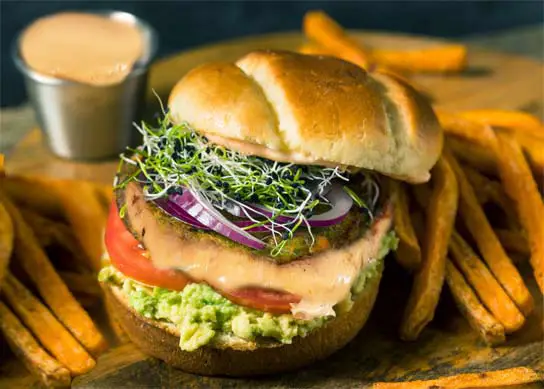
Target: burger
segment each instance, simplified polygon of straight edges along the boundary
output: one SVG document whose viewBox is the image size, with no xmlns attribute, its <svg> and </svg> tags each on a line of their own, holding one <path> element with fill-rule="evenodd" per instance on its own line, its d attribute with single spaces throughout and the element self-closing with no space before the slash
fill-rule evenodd
<svg viewBox="0 0 544 389">
<path fill-rule="evenodd" d="M 114 188 L 115 200 L 110 212 L 105 237 L 106 252 L 99 278 L 128 337 L 143 351 L 185 371 L 206 375 L 248 376 L 292 370 L 324 358 L 347 344 L 364 325 L 375 301 L 387 253 L 397 245 L 392 226 L 392 205 L 387 189 L 390 178 L 414 182 L 426 182 L 442 148 L 442 133 L 430 105 L 407 84 L 385 75 L 368 73 L 355 65 L 334 58 L 277 51 L 255 51 L 234 62 L 205 63 L 186 74 L 172 89 L 164 114 L 155 125 L 144 124 L 137 126 L 143 137 L 142 145 L 121 155 L 121 161 Z"/>
</svg>

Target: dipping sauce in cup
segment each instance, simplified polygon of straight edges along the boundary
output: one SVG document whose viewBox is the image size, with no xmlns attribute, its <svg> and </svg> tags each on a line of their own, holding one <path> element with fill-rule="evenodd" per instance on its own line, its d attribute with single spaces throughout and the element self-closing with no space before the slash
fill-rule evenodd
<svg viewBox="0 0 544 389">
<path fill-rule="evenodd" d="M 74 159 L 101 159 L 117 155 L 130 143 L 135 132 L 132 123 L 138 119 L 144 100 L 149 64 L 156 50 L 156 35 L 151 27 L 131 14 L 120 12 L 106 12 L 88 13 L 66 12 L 39 19 L 24 30 L 14 48 L 14 61 L 24 75 L 28 92 L 51 150 L 58 156 Z"/>
</svg>

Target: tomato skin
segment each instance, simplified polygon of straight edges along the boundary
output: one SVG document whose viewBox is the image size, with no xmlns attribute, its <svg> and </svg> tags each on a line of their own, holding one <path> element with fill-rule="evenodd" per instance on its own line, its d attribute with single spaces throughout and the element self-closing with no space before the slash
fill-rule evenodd
<svg viewBox="0 0 544 389">
<path fill-rule="evenodd" d="M 290 313 L 291 309 L 291 305 L 300 302 L 300 297 L 294 295 L 286 292 L 282 292 L 253 287 L 249 287 L 222 294 L 227 298 L 238 305 L 250 307 L 267 312 L 280 314 L 283 313 Z"/>
<path fill-rule="evenodd" d="M 171 269 L 159 269 L 153 266 L 152 261 L 147 257 L 147 253 L 126 227 L 120 217 L 115 203 L 111 204 L 105 235 L 105 243 L 112 265 L 119 271 L 128 277 L 142 283 L 167 289 L 181 291 L 192 280 L 182 272 Z M 284 292 L 254 287 L 249 287 L 231 291 L 215 290 L 233 303 L 262 311 L 279 314 L 291 312 L 291 304 L 300 302 L 300 297 Z"/>
<path fill-rule="evenodd" d="M 128 277 L 148 285 L 179 291 L 183 289 L 191 280 L 180 271 L 169 269 L 157 269 L 146 255 L 146 251 L 140 247 L 140 244 L 126 228 L 119 215 L 116 205 L 113 202 L 110 209 L 106 230 L 105 239 L 105 244 L 112 264 L 115 268 Z"/>
</svg>

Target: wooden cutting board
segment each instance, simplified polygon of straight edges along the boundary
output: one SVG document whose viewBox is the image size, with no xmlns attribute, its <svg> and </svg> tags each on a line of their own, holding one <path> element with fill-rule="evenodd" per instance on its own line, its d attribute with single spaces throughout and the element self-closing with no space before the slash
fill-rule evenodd
<svg viewBox="0 0 544 389">
<path fill-rule="evenodd" d="M 400 380 L 433 378 L 463 372 L 480 372 L 517 366 L 529 366 L 543 371 L 543 332 L 542 299 L 536 299 L 537 312 L 531 317 L 523 330 L 510 337 L 506 345 L 493 349 L 486 347 L 455 310 L 450 297 L 445 291 L 434 321 L 416 343 L 407 343 L 398 341 L 396 333 L 401 314 L 410 285 L 410 278 L 388 257 L 384 279 L 376 306 L 367 325 L 350 345 L 327 360 L 296 373 L 255 380 L 198 377 L 173 369 L 158 361 L 145 356 L 130 344 L 114 348 L 100 359 L 96 369 L 74 381 L 75 387 L 224 387 L 329 387 L 360 387 L 371 380 Z M 528 59 L 475 49 L 469 52 L 469 67 L 464 73 L 447 75 L 416 75 L 413 80 L 427 91 L 436 105 L 448 109 L 490 108 L 521 109 L 542 117 L 543 91 L 543 65 Z M 305 39 L 298 33 L 283 33 L 258 37 L 252 37 L 213 45 L 185 52 L 158 62 L 152 68 L 149 85 L 165 100 L 173 84 L 190 69 L 203 62 L 214 60 L 233 60 L 252 49 L 296 49 Z M 38 130 L 32 132 L 10 153 L 6 166 L 10 174 L 21 173 L 45 175 L 57 177 L 87 179 L 106 183 L 111 181 L 118 162 L 113 161 L 90 164 L 61 160 L 52 156 L 42 143 Z M 441 42 L 433 39 L 385 34 L 353 32 L 369 46 L 399 48 L 427 47 Z M 0 366 L 0 387 L 27 387 L 34 382 L 16 361 L 3 361 Z M 148 116 L 158 111 L 156 100 L 149 90 Z M 535 297 L 540 296 L 535 285 L 530 285 Z"/>
</svg>

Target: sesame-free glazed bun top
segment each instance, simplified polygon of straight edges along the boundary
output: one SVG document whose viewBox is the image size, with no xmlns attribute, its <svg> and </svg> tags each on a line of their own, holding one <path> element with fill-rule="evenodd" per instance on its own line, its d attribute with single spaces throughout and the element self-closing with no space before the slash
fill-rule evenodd
<svg viewBox="0 0 544 389">
<path fill-rule="evenodd" d="M 185 122 L 215 143 L 221 144 L 230 149 L 275 160 L 306 164 L 363 168 L 412 182 L 424 182 L 430 178 L 429 172 L 441 153 L 443 138 L 442 132 L 432 108 L 412 87 L 392 77 L 377 73 L 368 73 L 356 65 L 331 57 L 305 55 L 282 51 L 255 51 L 244 56 L 235 63 L 217 62 L 202 65 L 192 70 L 175 85 L 169 99 L 170 114 L 175 122 Z"/>
</svg>

